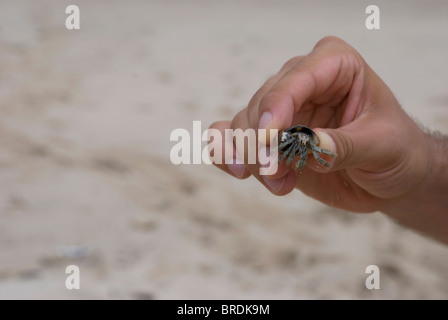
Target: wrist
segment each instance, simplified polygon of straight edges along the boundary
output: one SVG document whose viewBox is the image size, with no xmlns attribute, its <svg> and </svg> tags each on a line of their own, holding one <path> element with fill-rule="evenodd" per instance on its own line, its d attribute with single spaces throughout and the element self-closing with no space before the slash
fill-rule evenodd
<svg viewBox="0 0 448 320">
<path fill-rule="evenodd" d="M 385 202 L 382 211 L 396 220 L 400 223 L 431 236 L 441 241 L 448 243 L 448 160 L 448 138 L 439 134 L 424 134 L 428 149 L 426 152 L 427 163 L 426 174 L 423 180 L 406 194 L 393 200 Z"/>
</svg>

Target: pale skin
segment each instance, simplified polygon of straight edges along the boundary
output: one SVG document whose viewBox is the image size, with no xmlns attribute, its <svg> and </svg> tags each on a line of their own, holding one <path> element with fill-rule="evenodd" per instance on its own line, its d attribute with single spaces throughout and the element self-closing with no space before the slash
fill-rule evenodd
<svg viewBox="0 0 448 320">
<path fill-rule="evenodd" d="M 380 211 L 409 227 L 438 240 L 448 244 L 448 137 L 425 133 L 403 110 L 389 88 L 369 66 L 355 49 L 336 37 L 327 37 L 319 41 L 309 55 L 295 57 L 286 62 L 279 72 L 268 80 L 255 94 L 247 106 L 230 121 L 215 122 L 211 127 L 221 131 L 224 138 L 224 129 L 256 129 L 263 128 L 280 130 L 299 124 L 308 126 L 316 132 L 320 140 L 320 146 L 338 154 L 336 158 L 324 158 L 332 164 L 330 168 L 320 166 L 312 158 L 303 170 L 296 172 L 293 168 L 281 163 L 276 174 L 269 176 L 259 176 L 259 164 L 223 164 L 215 165 L 238 179 L 245 179 L 252 175 L 257 179 L 272 193 L 279 196 L 287 194 L 296 188 L 325 204 L 355 212 L 369 212 Z M 241 159 L 247 158 L 247 150 L 238 150 Z M 269 144 L 269 137 L 259 136 L 264 143 Z"/>
</svg>

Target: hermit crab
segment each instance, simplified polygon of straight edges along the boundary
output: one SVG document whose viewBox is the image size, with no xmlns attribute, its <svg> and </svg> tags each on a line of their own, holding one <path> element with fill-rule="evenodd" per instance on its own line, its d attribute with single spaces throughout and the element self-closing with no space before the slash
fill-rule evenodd
<svg viewBox="0 0 448 320">
<path fill-rule="evenodd" d="M 333 157 L 337 157 L 337 154 L 325 149 L 319 147 L 320 142 L 319 139 L 314 131 L 307 127 L 302 125 L 297 125 L 280 131 L 278 137 L 278 147 L 277 149 L 281 155 L 278 160 L 278 163 L 282 162 L 286 157 L 286 164 L 289 166 L 292 162 L 295 156 L 300 156 L 300 160 L 295 165 L 295 170 L 302 170 L 306 165 L 308 154 L 312 153 L 317 162 L 327 167 L 330 167 L 329 163 L 320 157 L 321 154 Z"/>
</svg>

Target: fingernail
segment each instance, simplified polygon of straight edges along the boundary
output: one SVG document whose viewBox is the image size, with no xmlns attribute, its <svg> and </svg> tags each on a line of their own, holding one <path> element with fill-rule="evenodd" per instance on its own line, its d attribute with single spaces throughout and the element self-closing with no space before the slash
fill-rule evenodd
<svg viewBox="0 0 448 320">
<path fill-rule="evenodd" d="M 269 159 L 270 151 L 270 147 L 268 146 L 263 145 L 259 147 L 258 154 L 258 161 L 260 165 L 260 167 L 267 167 L 269 163 L 268 161 Z"/>
<path fill-rule="evenodd" d="M 240 178 L 243 176 L 245 169 L 244 163 L 241 159 L 241 158 L 237 152 L 235 152 L 235 157 L 231 159 L 226 160 L 226 163 L 228 168 L 230 172 L 232 172 L 235 177 Z"/>
<path fill-rule="evenodd" d="M 333 140 L 326 132 L 319 130 L 317 130 L 316 133 L 319 139 L 319 146 L 322 148 L 329 150 L 334 153 L 336 153 L 336 148 L 335 144 Z"/>
<path fill-rule="evenodd" d="M 316 133 L 319 139 L 319 147 L 323 149 L 326 149 L 334 153 L 334 156 L 323 156 L 323 157 L 328 163 L 330 167 L 328 168 L 332 168 L 335 162 L 335 160 L 337 156 L 336 150 L 336 146 L 333 140 L 330 135 L 328 135 L 325 131 L 317 130 Z"/>
<path fill-rule="evenodd" d="M 281 178 L 277 179 L 270 179 L 265 176 L 262 176 L 262 178 L 266 185 L 268 185 L 272 192 L 279 192 L 283 187 L 285 183 L 286 179 L 286 177 Z"/>
<path fill-rule="evenodd" d="M 261 117 L 259 123 L 259 129 L 267 129 L 271 122 L 272 122 L 272 118 L 273 118 L 271 113 L 269 112 L 264 112 Z"/>
</svg>

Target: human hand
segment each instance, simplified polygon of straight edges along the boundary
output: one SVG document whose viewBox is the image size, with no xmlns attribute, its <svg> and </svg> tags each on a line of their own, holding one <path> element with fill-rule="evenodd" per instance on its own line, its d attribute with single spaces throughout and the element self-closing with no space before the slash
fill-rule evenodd
<svg viewBox="0 0 448 320">
<path fill-rule="evenodd" d="M 328 37 L 320 40 L 309 55 L 291 58 L 278 73 L 266 81 L 253 97 L 246 108 L 240 111 L 231 121 L 216 122 L 211 127 L 219 130 L 224 134 L 225 129 L 284 129 L 300 123 L 314 129 L 320 140 L 320 146 L 338 154 L 338 158 L 330 159 L 332 166 L 328 169 L 310 160 L 306 168 L 299 172 L 281 162 L 276 173 L 271 176 L 259 176 L 259 164 L 223 164 L 215 164 L 221 169 L 238 178 L 246 178 L 253 175 L 275 195 L 284 195 L 297 188 L 306 194 L 329 205 L 357 212 L 386 211 L 391 202 L 411 195 L 422 186 L 432 167 L 427 136 L 403 110 L 388 87 L 368 65 L 356 50 L 338 38 Z M 247 160 L 247 145 L 245 150 L 237 150 Z"/>
</svg>

